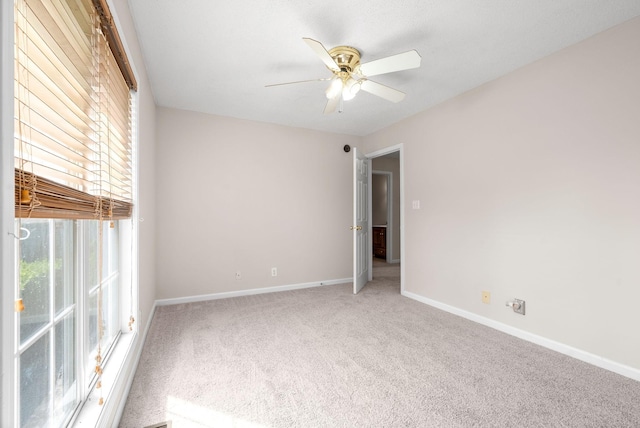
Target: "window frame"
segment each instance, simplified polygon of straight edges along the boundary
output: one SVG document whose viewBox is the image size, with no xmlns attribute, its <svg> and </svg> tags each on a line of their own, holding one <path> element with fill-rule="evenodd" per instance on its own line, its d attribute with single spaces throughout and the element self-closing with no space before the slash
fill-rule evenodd
<svg viewBox="0 0 640 428">
<path fill-rule="evenodd" d="M 1 57 L 0 66 L 0 129 L 2 141 L 13 141 L 14 125 L 14 103 L 13 99 L 14 79 L 13 50 L 14 42 L 13 19 L 13 2 L 2 1 L 0 5 L 0 53 Z M 13 389 L 16 377 L 14 348 L 13 343 L 15 336 L 15 312 L 1 309 L 0 314 L 2 318 L 2 326 L 0 330 L 0 340 L 2 344 L 2 371 L 4 375 L 0 395 L 0 426 L 14 426 L 14 408 Z M 3 284 L 13 283 L 15 279 L 14 267 L 15 263 L 15 238 L 4 231 L 13 231 L 14 225 L 14 207 L 10 204 L 2 203 L 0 207 L 0 215 L 3 232 L 0 236 L 0 247 L 1 279 Z M 2 201 L 10 201 L 14 192 L 13 179 L 14 149 L 13 144 L 0 144 L 0 196 Z M 3 287 L 0 297 L 2 304 L 0 308 L 12 308 L 13 287 Z"/>
<path fill-rule="evenodd" d="M 128 250 L 132 247 L 131 223 L 121 220 L 113 232 L 108 223 L 95 220 L 51 219 L 33 219 L 26 222 L 21 219 L 15 219 L 16 230 L 21 226 L 27 229 L 31 225 L 40 225 L 45 228 L 48 245 L 46 258 L 49 272 L 47 279 L 47 320 L 22 340 L 19 321 L 15 323 L 15 363 L 14 402 L 15 422 L 20 423 L 22 406 L 21 385 L 21 357 L 46 336 L 48 347 L 48 398 L 49 416 L 56 414 L 55 395 L 57 329 L 69 315 L 73 314 L 74 360 L 74 391 L 75 403 L 72 409 L 65 417 L 63 426 L 69 426 L 79 414 L 96 384 L 98 377 L 94 371 L 95 365 L 96 347 L 91 344 L 91 295 L 97 292 L 100 286 L 109 283 L 103 292 L 112 294 L 109 300 L 109 307 L 112 312 L 107 320 L 110 333 L 104 336 L 109 338 L 101 343 L 103 359 L 107 360 L 118 346 L 123 333 L 124 318 L 126 313 L 124 305 L 127 301 L 124 295 L 132 280 L 123 273 L 131 257 Z M 59 224 L 64 230 L 62 248 L 71 250 L 71 260 L 63 260 L 62 269 L 66 277 L 70 276 L 73 301 L 58 312 L 57 305 L 56 249 L 60 247 L 56 230 Z M 99 227 L 103 228 L 103 240 L 107 251 L 102 252 L 104 262 L 90 264 L 87 249 L 99 233 Z M 16 277 L 21 274 L 17 267 L 23 260 L 17 250 L 15 254 Z M 87 279 L 88 269 L 95 269 L 91 284 Z M 15 279 L 15 286 L 20 287 L 20 277 Z"/>
</svg>

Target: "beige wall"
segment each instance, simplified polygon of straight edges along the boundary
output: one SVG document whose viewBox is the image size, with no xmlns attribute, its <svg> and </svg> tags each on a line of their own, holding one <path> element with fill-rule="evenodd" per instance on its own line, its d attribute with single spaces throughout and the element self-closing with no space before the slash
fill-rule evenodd
<svg viewBox="0 0 640 428">
<path fill-rule="evenodd" d="M 369 152 L 401 142 L 405 148 L 405 249 L 406 291 L 497 321 L 640 370 L 640 312 L 633 307 L 640 297 L 640 19 L 635 19 L 365 138 L 365 148 Z M 527 301 L 527 316 L 516 315 L 503 304 L 513 296 Z M 481 304 L 481 290 L 492 292 L 492 304 Z M 411 200 L 421 200 L 422 210 L 411 210 Z"/>
<path fill-rule="evenodd" d="M 159 300 L 346 278 L 352 277 L 352 245 L 350 227 L 352 219 L 352 156 L 343 151 L 344 144 L 357 145 L 359 138 L 163 108 L 158 108 L 158 125 L 157 188 L 158 194 L 157 275 Z M 271 267 L 278 268 L 278 277 L 271 277 Z M 234 278 L 237 271 L 241 271 L 241 281 Z"/>
</svg>

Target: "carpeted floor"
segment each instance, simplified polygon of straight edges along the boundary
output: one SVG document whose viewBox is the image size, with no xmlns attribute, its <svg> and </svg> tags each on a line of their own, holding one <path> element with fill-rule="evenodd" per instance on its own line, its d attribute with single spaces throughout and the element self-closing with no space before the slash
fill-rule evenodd
<svg viewBox="0 0 640 428">
<path fill-rule="evenodd" d="M 640 383 L 400 296 L 399 266 L 377 263 L 374 269 L 375 278 L 355 297 L 350 284 L 161 307 L 157 309 L 119 426 L 138 428 L 169 420 L 179 427 L 640 427 Z"/>
</svg>

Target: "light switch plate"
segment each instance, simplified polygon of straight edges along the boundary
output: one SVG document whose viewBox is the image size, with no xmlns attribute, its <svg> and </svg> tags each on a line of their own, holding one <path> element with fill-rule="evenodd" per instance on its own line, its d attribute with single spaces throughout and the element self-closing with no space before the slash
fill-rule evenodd
<svg viewBox="0 0 640 428">
<path fill-rule="evenodd" d="M 487 291 L 482 291 L 482 303 L 489 304 L 490 304 L 491 300 L 491 293 Z"/>
</svg>

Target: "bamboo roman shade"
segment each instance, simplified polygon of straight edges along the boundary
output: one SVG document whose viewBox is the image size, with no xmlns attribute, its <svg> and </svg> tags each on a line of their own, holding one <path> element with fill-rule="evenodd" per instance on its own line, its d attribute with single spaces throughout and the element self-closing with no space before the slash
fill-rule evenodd
<svg viewBox="0 0 640 428">
<path fill-rule="evenodd" d="M 106 4 L 99 0 L 16 0 L 15 21 L 15 169 L 16 217 L 93 219 L 104 218 L 118 219 L 131 217 L 132 198 L 131 90 L 135 90 L 135 82 Z"/>
</svg>

